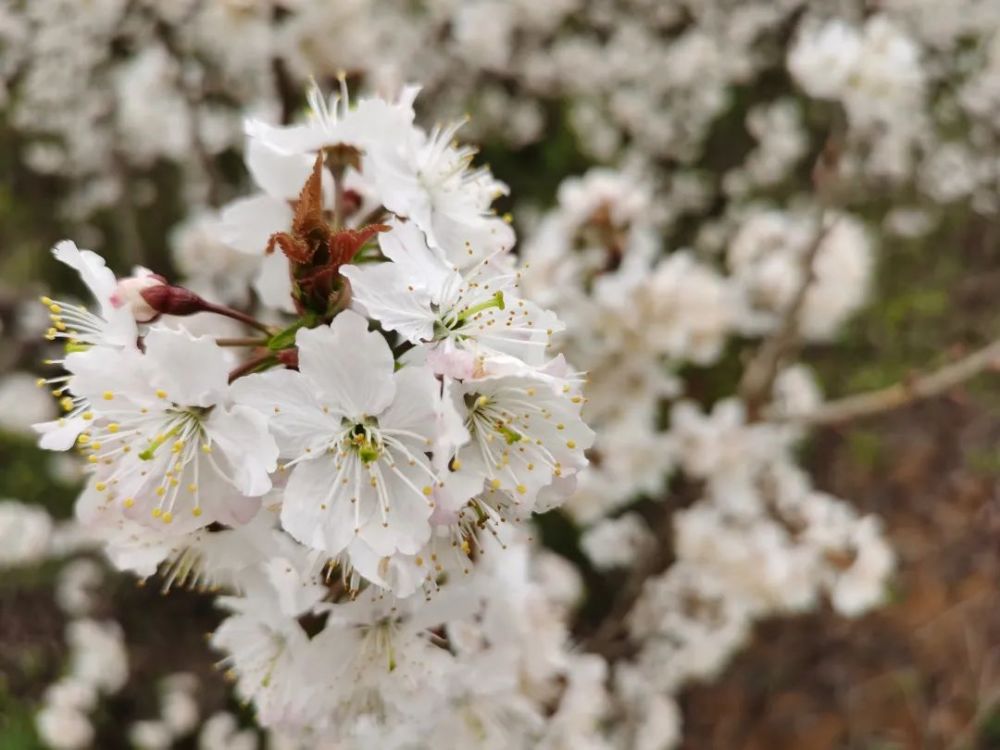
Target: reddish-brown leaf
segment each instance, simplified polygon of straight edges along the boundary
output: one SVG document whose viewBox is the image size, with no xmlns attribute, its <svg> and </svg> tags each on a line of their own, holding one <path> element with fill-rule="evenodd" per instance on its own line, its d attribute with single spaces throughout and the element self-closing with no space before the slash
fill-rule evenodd
<svg viewBox="0 0 1000 750">
<path fill-rule="evenodd" d="M 305 239 L 318 230 L 328 232 L 328 227 L 323 212 L 322 185 L 323 153 L 317 153 L 312 172 L 303 187 L 295 206 L 295 212 L 292 224 L 292 233 L 296 238 Z"/>
<path fill-rule="evenodd" d="M 380 224 L 372 224 L 358 229 L 344 229 L 331 233 L 328 241 L 331 263 L 336 267 L 349 263 L 363 246 L 367 242 L 378 233 L 390 230 L 388 225 Z"/>
<path fill-rule="evenodd" d="M 294 263 L 299 264 L 306 264 L 311 261 L 314 253 L 309 244 L 300 240 L 285 232 L 271 234 L 265 252 L 269 254 L 273 253 L 275 246 L 279 247 L 285 256 Z"/>
</svg>

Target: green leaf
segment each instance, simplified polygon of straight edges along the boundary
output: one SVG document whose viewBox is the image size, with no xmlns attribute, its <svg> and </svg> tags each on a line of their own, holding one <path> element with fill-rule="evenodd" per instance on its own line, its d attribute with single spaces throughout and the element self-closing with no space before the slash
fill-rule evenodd
<svg viewBox="0 0 1000 750">
<path fill-rule="evenodd" d="M 268 340 L 267 348 L 274 352 L 294 347 L 296 335 L 300 328 L 310 328 L 316 325 L 316 315 L 308 312 L 305 316 L 288 327 L 275 334 Z"/>
</svg>

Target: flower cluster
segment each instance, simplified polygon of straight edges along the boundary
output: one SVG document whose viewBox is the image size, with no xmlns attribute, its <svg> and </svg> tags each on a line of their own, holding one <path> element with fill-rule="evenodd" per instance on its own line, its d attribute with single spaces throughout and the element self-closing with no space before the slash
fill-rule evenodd
<svg viewBox="0 0 1000 750">
<path fill-rule="evenodd" d="M 522 295 L 511 227 L 489 207 L 506 189 L 484 169 L 471 168 L 472 151 L 453 144 L 455 126 L 426 132 L 414 124 L 413 89 L 392 101 L 375 98 L 348 103 L 346 88 L 328 101 L 314 90 L 308 120 L 282 128 L 248 119 L 247 164 L 261 191 L 222 210 L 218 238 L 255 261 L 255 285 L 277 324 L 267 324 L 142 269 L 118 280 L 101 257 L 68 241 L 55 246 L 54 257 L 77 270 L 98 304 L 96 310 L 45 297 L 52 321 L 47 338 L 64 342 L 63 374 L 49 380 L 66 416 L 37 426 L 43 447 L 62 451 L 76 445 L 91 467 L 76 516 L 117 566 L 148 577 L 162 564 L 168 584 L 199 582 L 226 589 L 218 604 L 231 613 L 212 637 L 262 724 L 359 743 L 387 744 L 405 722 L 432 736 L 455 719 L 440 708 L 471 697 L 454 682 L 473 662 L 507 662 L 492 686 L 479 682 L 474 690 L 501 694 L 533 715 L 560 697 L 559 681 L 586 680 L 598 690 L 601 674 L 560 653 L 565 635 L 544 597 L 534 606 L 532 575 L 525 563 L 529 518 L 566 500 L 595 436 L 582 420 L 581 376 L 547 349 L 561 321 Z M 557 649 L 535 663 L 526 652 L 530 623 L 516 620 L 536 605 Z M 231 337 L 210 327 L 216 318 L 249 326 L 254 336 Z M 521 671 L 535 671 L 538 706 L 523 694 Z M 530 723 L 516 728 L 528 741 L 540 732 Z"/>
<path fill-rule="evenodd" d="M 815 377 L 797 356 L 808 345 L 830 346 L 868 297 L 880 252 L 906 243 L 948 244 L 948 217 L 996 213 L 1000 119 L 1000 12 L 993 2 L 757 0 L 435 0 L 93 2 L 83 14 L 68 0 L 31 0 L 0 10 L 0 95 L 28 168 L 72 184 L 63 208 L 92 247 L 131 246 L 182 217 L 168 238 L 181 286 L 143 268 L 117 279 L 98 255 L 64 241 L 54 256 L 80 273 L 97 306 L 46 297 L 45 337 L 64 346 L 50 361 L 66 372 L 45 380 L 65 414 L 25 392 L 34 376 L 6 374 L 0 383 L 0 426 L 17 431 L 36 421 L 44 448 L 81 451 L 90 471 L 77 518 L 118 567 L 174 585 L 220 587 L 226 619 L 211 640 L 274 741 L 340 747 L 667 748 L 679 740 L 678 690 L 719 673 L 759 618 L 801 612 L 828 600 L 838 614 L 852 617 L 880 603 L 894 560 L 879 520 L 816 488 L 795 455 L 807 416 L 824 400 Z M 587 595 L 576 569 L 540 545 L 530 517 L 558 506 L 580 533 L 579 551 L 617 592 L 596 632 L 576 607 Z M 501 174 L 530 188 L 514 196 L 456 140 L 458 123 L 425 131 L 415 125 L 415 108 L 446 122 L 467 109 L 476 114 L 464 132 L 488 146 L 523 149 Z M 12 503 L 0 508 L 0 532 L 10 561 L 36 559 L 50 532 L 48 519 Z M 311 76 L 388 94 L 349 104 L 346 88 L 328 101 L 308 85 Z M 18 309 L 3 333 L 27 353 L 39 312 Z M 523 240 L 514 257 L 512 224 L 492 211 L 495 201 L 513 202 Z M 221 746 L 239 736 L 226 713 L 205 730 Z M 760 371 L 755 355 L 778 343 L 781 354 Z M 245 172 L 232 163 L 243 143 Z M 295 121 L 303 97 L 311 112 Z"/>
</svg>

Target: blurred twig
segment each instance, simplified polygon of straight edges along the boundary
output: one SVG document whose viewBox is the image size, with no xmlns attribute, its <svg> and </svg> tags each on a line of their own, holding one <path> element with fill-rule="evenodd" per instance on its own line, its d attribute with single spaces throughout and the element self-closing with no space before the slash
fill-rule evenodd
<svg viewBox="0 0 1000 750">
<path fill-rule="evenodd" d="M 748 419 L 758 419 L 765 405 L 770 400 L 774 382 L 781 368 L 794 354 L 801 344 L 800 327 L 800 318 L 808 293 L 816 278 L 815 262 L 820 249 L 830 230 L 826 223 L 826 212 L 820 209 L 816 236 L 804 255 L 802 261 L 802 280 L 792 301 L 785 313 L 781 327 L 763 342 L 745 369 L 739 385 L 738 391 L 747 408 Z"/>
<path fill-rule="evenodd" d="M 841 148 L 839 132 L 843 125 L 835 124 L 813 166 L 812 180 L 818 203 L 815 238 L 802 256 L 801 281 L 791 302 L 784 312 L 781 326 L 761 344 L 748 364 L 738 386 L 738 393 L 746 406 L 748 419 L 754 421 L 761 417 L 762 412 L 771 399 L 774 383 L 783 365 L 793 357 L 802 345 L 801 328 L 801 316 L 810 290 L 816 280 L 815 263 L 821 247 L 833 225 L 829 220 L 829 209 L 839 187 L 837 178 Z"/>
<path fill-rule="evenodd" d="M 940 395 L 983 372 L 1000 369 L 1000 337 L 986 346 L 940 369 L 908 378 L 904 381 L 885 388 L 828 402 L 807 413 L 772 417 L 776 420 L 808 425 L 828 425 L 868 416 L 892 410 L 920 400 Z"/>
</svg>

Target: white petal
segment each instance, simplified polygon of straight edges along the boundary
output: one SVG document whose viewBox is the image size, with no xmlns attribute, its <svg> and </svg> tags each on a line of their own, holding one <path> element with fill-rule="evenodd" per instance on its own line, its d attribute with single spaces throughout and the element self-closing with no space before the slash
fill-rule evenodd
<svg viewBox="0 0 1000 750">
<path fill-rule="evenodd" d="M 189 406 L 209 406 L 216 402 L 227 390 L 228 369 L 224 353 L 209 336 L 195 338 L 184 332 L 156 327 L 150 330 L 145 337 L 146 356 L 149 367 L 151 384 L 167 392 L 166 398 L 172 402 Z"/>
<path fill-rule="evenodd" d="M 117 283 L 115 275 L 106 265 L 105 259 L 90 250 L 80 250 L 73 241 L 64 240 L 58 243 L 53 249 L 52 253 L 55 258 L 76 270 L 80 275 L 82 280 L 99 303 L 103 311 L 110 307 L 110 298 L 115 289 Z"/>
<path fill-rule="evenodd" d="M 421 286 L 431 293 L 435 303 L 441 303 L 440 292 L 451 278 L 456 275 L 454 268 L 447 260 L 441 250 L 430 247 L 424 234 L 413 222 L 402 222 L 395 218 L 390 221 L 391 231 L 379 234 L 379 245 L 383 254 L 397 265 L 408 284 Z"/>
<path fill-rule="evenodd" d="M 236 380 L 231 387 L 231 397 L 236 403 L 253 409 L 265 417 L 272 433 L 276 437 L 282 455 L 294 457 L 321 445 L 332 435 L 339 431 L 341 415 L 337 413 L 325 413 L 308 379 L 298 372 L 284 369 L 275 369 L 266 372 L 249 375 Z"/>
<path fill-rule="evenodd" d="M 270 237 L 275 232 L 289 231 L 294 214 L 287 202 L 275 199 L 263 193 L 258 195 L 233 201 L 223 208 L 220 217 L 220 241 L 236 250 L 255 255 L 263 255 Z"/>
<path fill-rule="evenodd" d="M 304 154 L 285 154 L 256 139 L 250 139 L 247 145 L 245 163 L 256 184 L 271 197 L 283 201 L 296 200 L 313 169 L 314 157 Z"/>
<path fill-rule="evenodd" d="M 245 495 L 255 497 L 265 494 L 271 487 L 270 473 L 276 469 L 278 449 L 274 440 L 268 432 L 266 419 L 262 414 L 247 407 L 236 406 L 226 411 L 220 406 L 213 411 L 204 425 L 206 432 L 225 460 L 226 465 L 233 472 L 230 476 L 237 488 Z"/>
<path fill-rule="evenodd" d="M 311 583 L 308 578 L 304 578 L 290 561 L 281 557 L 276 557 L 267 561 L 263 566 L 268 579 L 278 595 L 281 612 L 285 616 L 293 618 L 297 617 L 310 609 L 322 599 L 326 593 L 325 587 Z"/>
<path fill-rule="evenodd" d="M 428 564 L 418 566 L 412 557 L 397 555 L 386 557 L 380 557 L 366 544 L 360 539 L 355 539 L 348 548 L 348 553 L 352 567 L 363 577 L 379 586 L 390 590 L 398 597 L 407 597 L 414 593 L 428 576 Z"/>
<path fill-rule="evenodd" d="M 393 375 L 396 385 L 396 394 L 392 403 L 385 411 L 378 415 L 379 427 L 383 430 L 403 430 L 417 434 L 429 440 L 434 436 L 440 398 L 440 384 L 428 367 L 405 366 Z M 430 446 L 425 446 L 424 450 L 428 450 Z"/>
<path fill-rule="evenodd" d="M 290 273 L 289 261 L 284 254 L 277 250 L 273 253 L 263 256 L 252 286 L 265 306 L 288 313 L 295 313 L 295 307 L 292 295 L 292 283 Z"/>
<path fill-rule="evenodd" d="M 337 555 L 348 545 L 355 535 L 354 503 L 350 503 L 350 490 L 335 483 L 336 470 L 334 460 L 330 455 L 323 456 L 297 464 L 292 470 L 285 492 L 281 515 L 282 526 L 292 537 L 309 547 L 322 551 L 331 556 Z M 363 511 L 370 512 L 374 506 L 367 504 L 360 507 L 360 524 L 368 520 Z"/>
<path fill-rule="evenodd" d="M 106 405 L 112 408 L 120 407 L 122 400 L 136 407 L 155 402 L 155 386 L 151 385 L 147 359 L 135 349 L 118 349 L 95 347 L 86 351 L 70 353 L 65 359 L 64 367 L 72 375 L 69 385 L 74 394 L 85 398 L 98 409 L 105 405 L 104 394 L 111 393 L 114 399 Z"/>
<path fill-rule="evenodd" d="M 87 426 L 88 422 L 81 417 L 70 419 L 61 419 L 33 425 L 33 429 L 40 435 L 39 442 L 39 447 L 46 450 L 59 451 L 66 451 L 74 446 L 77 439 Z"/>
<path fill-rule="evenodd" d="M 432 298 L 425 289 L 409 283 L 402 271 L 395 263 L 380 263 L 371 265 L 357 266 L 350 265 L 343 267 L 341 273 L 350 280 L 353 300 L 369 316 L 379 321 L 384 328 L 395 331 L 409 341 L 417 342 L 433 338 L 435 315 L 431 307 Z"/>
<path fill-rule="evenodd" d="M 393 379 L 394 359 L 388 345 L 380 333 L 367 331 L 367 319 L 350 310 L 346 310 L 336 317 L 330 326 L 299 330 L 296 339 L 299 350 L 299 369 L 319 390 L 323 398 L 329 399 L 329 406 L 353 418 L 381 413 L 391 402 L 396 391 Z"/>
<path fill-rule="evenodd" d="M 279 153 L 283 153 L 287 155 L 302 154 L 315 151 L 328 144 L 329 138 L 323 127 L 318 122 L 288 126 L 274 126 L 257 119 L 247 119 L 244 124 L 244 129 L 251 142 L 258 142 Z"/>
<path fill-rule="evenodd" d="M 438 247 L 442 248 L 450 262 L 454 263 L 458 268 L 467 268 L 477 262 L 498 252 L 510 250 L 515 242 L 515 236 L 511 226 L 498 217 L 484 216 L 477 213 L 466 216 L 451 216 L 436 211 L 433 222 L 433 235 Z"/>
<path fill-rule="evenodd" d="M 385 463 L 380 461 L 379 465 L 382 473 L 384 491 L 388 497 L 389 507 L 384 521 L 380 512 L 373 513 L 367 523 L 363 524 L 359 536 L 377 555 L 385 557 L 398 552 L 405 554 L 416 554 L 429 539 L 431 528 L 429 520 L 432 510 L 429 500 L 418 488 L 428 484 L 428 475 L 417 466 L 412 467 L 402 461 L 397 464 L 397 468 L 406 478 L 406 482 L 386 467 Z"/>
</svg>

